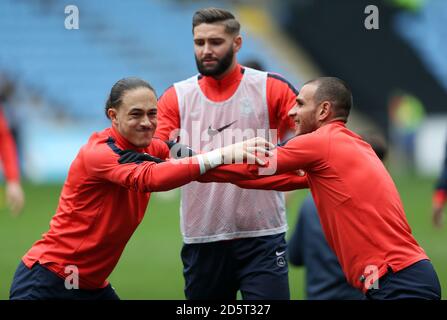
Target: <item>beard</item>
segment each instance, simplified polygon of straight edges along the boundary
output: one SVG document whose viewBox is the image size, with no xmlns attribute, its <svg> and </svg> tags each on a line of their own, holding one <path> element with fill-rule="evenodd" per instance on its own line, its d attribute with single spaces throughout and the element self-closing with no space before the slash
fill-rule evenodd
<svg viewBox="0 0 447 320">
<path fill-rule="evenodd" d="M 198 71 L 203 75 L 206 76 L 218 76 L 226 72 L 231 65 L 234 56 L 234 52 L 232 47 L 230 47 L 226 54 L 220 59 L 218 59 L 217 64 L 213 67 L 205 67 L 202 61 L 197 58 L 195 55 L 195 59 Z"/>
</svg>

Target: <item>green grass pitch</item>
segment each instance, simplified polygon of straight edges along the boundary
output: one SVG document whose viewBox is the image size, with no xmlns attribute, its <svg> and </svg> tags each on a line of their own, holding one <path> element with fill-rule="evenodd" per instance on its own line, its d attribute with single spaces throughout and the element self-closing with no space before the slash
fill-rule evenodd
<svg viewBox="0 0 447 320">
<path fill-rule="evenodd" d="M 153 193 L 145 218 L 127 246 L 115 270 L 109 279 L 121 299 L 184 299 L 183 287 L 182 264 L 180 258 L 180 251 L 182 244 L 179 228 L 179 197 L 177 191 L 170 200 Z M 55 211 L 61 187 L 60 185 L 39 185 L 25 184 L 27 202 L 23 214 L 17 218 L 11 217 L 4 206 L 4 201 L 0 201 L 0 299 L 7 299 L 12 277 L 21 257 L 42 234 L 47 231 L 49 222 Z M 433 230 L 430 219 L 431 197 L 434 180 L 412 176 L 394 177 L 401 195 L 409 222 L 416 238 L 431 258 L 440 278 L 444 293 L 447 289 L 447 257 L 445 245 L 447 241 L 447 230 Z M 290 284 L 292 299 L 304 299 L 304 272 L 301 268 L 290 267 Z M 298 208 L 307 191 L 297 191 L 288 202 L 288 219 L 290 228 L 294 227 L 296 221 Z"/>
</svg>

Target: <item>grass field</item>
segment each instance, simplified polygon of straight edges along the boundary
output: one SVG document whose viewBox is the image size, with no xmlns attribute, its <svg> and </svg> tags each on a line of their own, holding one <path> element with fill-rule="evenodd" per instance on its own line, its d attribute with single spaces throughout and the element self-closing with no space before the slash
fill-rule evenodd
<svg viewBox="0 0 447 320">
<path fill-rule="evenodd" d="M 180 249 L 182 244 L 179 228 L 178 205 L 178 193 L 169 201 L 154 193 L 145 218 L 127 246 L 117 267 L 109 279 L 122 299 L 184 299 L 183 288 L 182 265 L 180 258 Z M 61 185 L 38 185 L 25 184 L 27 201 L 23 215 L 17 218 L 12 218 L 2 204 L 0 211 L 0 299 L 7 299 L 10 284 L 15 270 L 21 257 L 29 248 L 48 228 L 48 224 L 56 208 Z M 431 194 L 434 180 L 410 176 L 395 177 L 396 184 L 400 192 L 412 230 L 416 238 L 430 256 L 437 271 L 443 288 L 443 292 L 447 292 L 447 250 L 444 246 L 447 242 L 447 230 L 433 230 L 430 220 Z M 293 299 L 303 299 L 304 271 L 290 266 L 290 286 Z M 307 192 L 302 190 L 293 196 L 288 206 L 288 219 L 290 227 L 294 227 L 297 216 L 297 209 Z"/>
</svg>

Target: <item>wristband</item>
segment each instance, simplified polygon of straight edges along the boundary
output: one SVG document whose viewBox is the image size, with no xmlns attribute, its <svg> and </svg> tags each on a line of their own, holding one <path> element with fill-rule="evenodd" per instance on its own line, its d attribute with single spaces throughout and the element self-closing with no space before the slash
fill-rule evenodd
<svg viewBox="0 0 447 320">
<path fill-rule="evenodd" d="M 222 164 L 223 164 L 223 157 L 221 149 L 216 149 L 205 154 L 209 162 L 211 168 L 214 168 Z"/>
<path fill-rule="evenodd" d="M 204 174 L 206 171 L 205 163 L 204 160 L 203 155 L 198 155 L 197 158 L 199 165 L 200 170 L 200 174 Z"/>
</svg>

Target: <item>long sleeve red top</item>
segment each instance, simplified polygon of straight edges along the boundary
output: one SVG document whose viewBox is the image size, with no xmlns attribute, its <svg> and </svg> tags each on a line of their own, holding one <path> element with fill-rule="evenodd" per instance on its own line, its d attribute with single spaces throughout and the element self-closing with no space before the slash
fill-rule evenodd
<svg viewBox="0 0 447 320">
<path fill-rule="evenodd" d="M 364 282 L 365 279 L 372 279 L 370 271 L 376 268 L 378 277 L 384 275 L 389 267 L 395 272 L 423 259 L 428 259 L 424 251 L 418 244 L 411 233 L 399 194 L 390 175 L 369 144 L 362 140 L 360 136 L 347 129 L 342 121 L 334 121 L 311 133 L 295 137 L 284 146 L 277 148 L 270 162 L 276 166 L 276 174 L 287 172 L 301 168 L 307 172 L 307 180 L 318 210 L 324 233 L 329 244 L 334 251 L 349 282 L 354 286 L 365 291 L 370 283 Z"/>
<path fill-rule="evenodd" d="M 165 144 L 156 138 L 146 149 L 137 149 L 117 133 L 113 127 L 91 136 L 87 144 L 82 147 L 71 166 L 60 197 L 58 208 L 50 223 L 50 228 L 41 240 L 37 241 L 23 258 L 23 262 L 29 267 L 38 262 L 64 278 L 72 273 L 65 272 L 65 266 L 74 265 L 79 269 L 80 288 L 94 289 L 103 287 L 107 285 L 106 279 L 117 263 L 126 244 L 144 216 L 150 196 L 150 192 L 168 190 L 182 185 L 200 176 L 199 165 L 192 162 L 181 164 L 177 160 L 157 164 L 153 162 L 131 163 L 119 164 L 120 150 L 130 149 L 151 154 L 160 158 L 167 158 L 170 152 Z"/>
</svg>

